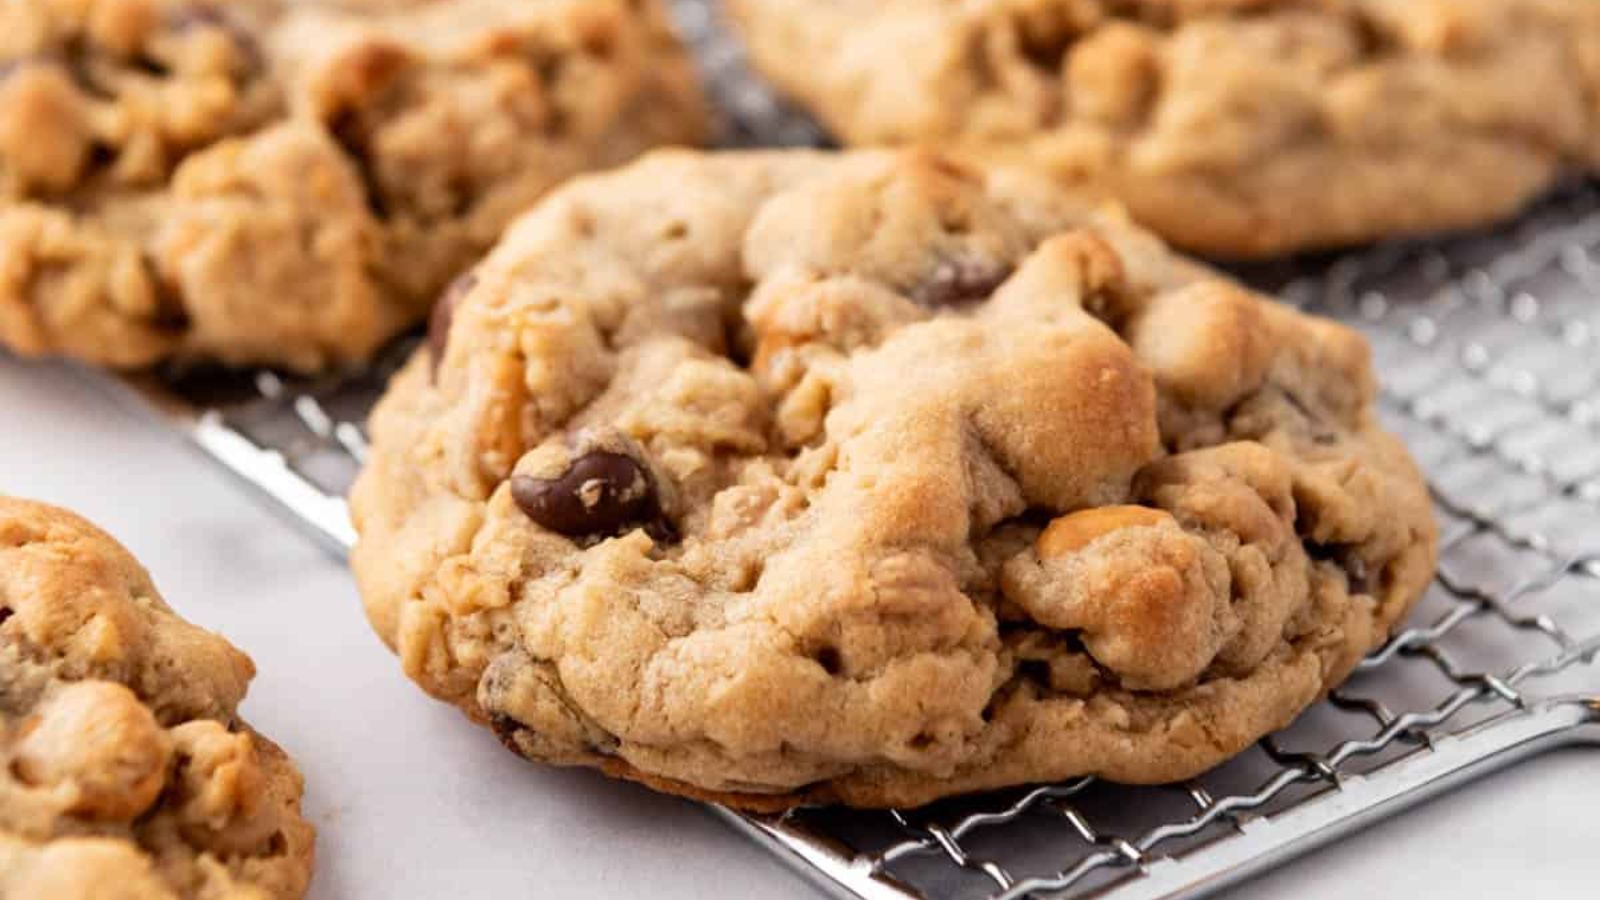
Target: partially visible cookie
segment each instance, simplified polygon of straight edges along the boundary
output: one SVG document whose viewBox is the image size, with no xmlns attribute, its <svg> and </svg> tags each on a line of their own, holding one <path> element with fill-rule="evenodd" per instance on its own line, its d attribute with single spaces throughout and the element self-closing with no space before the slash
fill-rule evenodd
<svg viewBox="0 0 1600 900">
<path fill-rule="evenodd" d="M 59 900 L 135 899 L 140 900 L 273 900 L 302 897 L 311 876 L 314 832 L 299 811 L 303 779 L 283 751 L 237 717 L 237 707 L 255 670 L 248 658 L 220 637 L 181 620 L 164 602 L 141 567 L 115 540 L 75 515 L 47 505 L 0 497 L 0 897 Z"/>
<path fill-rule="evenodd" d="M 1037 165 L 1064 184 L 1119 199 L 1147 226 L 1178 245 L 1217 256 L 1255 257 L 1480 224 L 1509 214 L 1567 173 L 1600 170 L 1600 3 L 1576 0 L 999 0 L 975 4 L 943 0 L 729 0 L 757 67 L 851 144 L 927 142 L 964 148 L 978 157 Z"/>
<path fill-rule="evenodd" d="M 396 378 L 372 419 L 372 454 L 351 498 L 360 540 L 352 560 L 371 621 L 411 677 L 532 759 L 594 767 L 671 791 L 757 808 L 814 800 L 873 806 L 923 803 L 950 794 L 1089 774 L 1138 783 L 1183 779 L 1218 763 L 1291 720 L 1383 642 L 1430 581 L 1437 543 L 1428 494 L 1404 448 L 1378 424 L 1366 343 L 1348 328 L 1277 305 L 1171 252 L 1112 209 L 1089 209 L 1036 174 L 965 167 L 925 153 L 659 153 L 618 172 L 575 180 L 520 220 L 435 318 L 431 343 Z"/>
<path fill-rule="evenodd" d="M 9 0 L 0 7 L 0 345 L 27 355 L 61 354 L 116 367 L 142 367 L 168 359 L 275 365 L 304 371 L 363 360 L 388 338 L 424 316 L 443 285 L 494 241 L 511 216 L 572 173 L 617 164 L 657 144 L 699 142 L 706 114 L 690 63 L 668 28 L 659 0 L 227 0 Z"/>
</svg>

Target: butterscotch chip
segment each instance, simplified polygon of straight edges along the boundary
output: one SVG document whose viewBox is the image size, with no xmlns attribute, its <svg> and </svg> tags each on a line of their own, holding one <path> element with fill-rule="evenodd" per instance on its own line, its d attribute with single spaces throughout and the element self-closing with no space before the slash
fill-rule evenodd
<svg viewBox="0 0 1600 900">
<path fill-rule="evenodd" d="M 958 148 L 982 159 L 1032 165 L 1076 190 L 1118 199 L 1145 225 L 1178 245 L 1222 257 L 1260 257 L 1412 233 L 1471 227 L 1506 216 L 1568 174 L 1600 171 L 1600 5 L 1589 0 L 1244 0 L 886 0 L 857 4 L 815 0 L 731 0 L 727 5 L 758 69 L 817 115 L 843 141 L 852 145 L 923 144 Z"/>
<path fill-rule="evenodd" d="M 43 699 L 35 713 L 22 722 L 13 752 L 13 771 L 24 783 L 41 788 L 59 788 L 71 795 L 66 811 L 74 815 L 106 820 L 131 820 L 147 810 L 163 789 L 172 753 L 170 738 L 135 694 L 119 684 L 99 681 L 69 683 Z"/>
<path fill-rule="evenodd" d="M 49 900 L 218 898 L 222 900 L 289 900 L 303 896 L 311 876 L 314 831 L 301 814 L 302 777 L 282 751 L 238 717 L 237 709 L 254 670 L 250 660 L 220 637 L 183 621 L 167 606 L 137 562 L 109 536 L 70 512 L 40 504 L 0 496 L 0 761 L 0 897 Z"/>
<path fill-rule="evenodd" d="M 513 216 L 569 175 L 618 164 L 653 146 L 701 141 L 707 130 L 706 111 L 688 58 L 668 28 L 663 0 L 94 0 L 8 0 L 0 5 L 0 345 L 24 355 L 62 355 L 129 369 L 171 360 L 316 369 L 364 361 L 389 338 L 422 319 L 446 285 L 492 244 Z"/>
<path fill-rule="evenodd" d="M 1108 506 L 1084 510 L 1055 519 L 1041 533 L 1036 544 L 1036 551 L 1041 559 L 1054 559 L 1078 550 L 1098 539 L 1118 530 L 1135 527 L 1154 527 L 1173 520 L 1172 516 L 1164 511 L 1137 506 Z"/>
<path fill-rule="evenodd" d="M 457 299 L 442 359 L 425 349 L 398 375 L 372 417 L 372 455 L 353 492 L 356 573 L 371 622 L 421 687 L 490 726 L 507 747 L 528 758 L 596 767 L 662 789 L 759 808 L 812 800 L 876 806 L 1085 774 L 1141 783 L 1191 777 L 1286 723 L 1381 643 L 1430 581 L 1436 538 L 1427 491 L 1404 449 L 1377 425 L 1366 343 L 1353 331 L 1270 302 L 1171 252 L 1112 210 L 1088 208 L 1035 174 L 960 166 L 924 153 L 665 153 L 559 190 L 515 225 Z"/>
</svg>

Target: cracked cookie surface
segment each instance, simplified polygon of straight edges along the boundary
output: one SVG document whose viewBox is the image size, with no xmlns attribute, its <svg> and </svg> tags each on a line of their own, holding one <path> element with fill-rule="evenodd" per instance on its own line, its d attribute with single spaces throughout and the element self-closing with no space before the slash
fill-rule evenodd
<svg viewBox="0 0 1600 900">
<path fill-rule="evenodd" d="M 666 790 L 758 808 L 808 801 L 885 805 L 1089 773 L 1132 783 L 1181 779 L 1214 765 L 1292 719 L 1384 640 L 1430 580 L 1437 541 L 1424 484 L 1402 446 L 1377 425 L 1366 343 L 1345 327 L 1274 304 L 1169 251 L 1114 210 L 1087 208 L 1033 173 L 969 168 L 928 154 L 657 153 L 616 173 L 576 180 L 521 219 L 436 316 L 430 342 L 396 378 L 373 416 L 373 452 L 351 498 L 360 541 L 352 560 L 371 622 L 411 677 L 533 759 L 592 766 Z"/>
<path fill-rule="evenodd" d="M 165 604 L 143 568 L 110 536 L 65 510 L 0 496 L 0 761 L 0 897 L 69 900 L 127 897 L 142 900 L 275 900 L 302 897 L 311 875 L 314 831 L 300 814 L 302 778 L 283 751 L 237 717 L 237 707 L 255 670 L 249 659 L 220 637 L 183 621 Z"/>
<path fill-rule="evenodd" d="M 1255 257 L 1482 224 L 1508 215 L 1567 173 L 1600 171 L 1600 4 L 1578 0 L 993 0 L 730 0 L 756 66 L 850 144 L 927 142 L 962 148 L 982 158 L 1036 165 L 1070 186 L 1119 199 L 1147 226 L 1175 244 L 1220 257 Z"/>
<path fill-rule="evenodd" d="M 169 359 L 309 370 L 363 361 L 386 340 L 424 316 L 440 288 L 491 245 L 512 216 L 571 173 L 618 164 L 655 145 L 699 142 L 706 118 L 692 69 L 655 0 L 10 0 L 0 7 L 0 344 L 25 355 L 59 354 L 116 367 L 144 367 Z"/>
</svg>

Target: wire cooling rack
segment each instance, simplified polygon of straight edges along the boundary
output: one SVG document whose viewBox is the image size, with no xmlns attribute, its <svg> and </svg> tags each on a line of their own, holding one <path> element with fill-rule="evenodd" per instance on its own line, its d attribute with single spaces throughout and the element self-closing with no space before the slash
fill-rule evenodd
<svg viewBox="0 0 1600 900">
<path fill-rule="evenodd" d="M 1350 322 L 1369 336 L 1383 381 L 1382 413 L 1427 470 L 1443 529 L 1441 572 L 1407 628 L 1364 664 L 1349 682 L 1287 729 L 1206 776 L 1170 787 L 1130 788 L 1087 779 L 948 802 L 915 811 L 870 812 L 806 809 L 767 817 L 715 811 L 840 898 L 1188 897 L 1206 894 L 1481 774 L 1556 746 L 1600 743 L 1600 318 L 1600 182 L 1574 184 L 1509 227 L 1446 241 L 1409 243 L 1242 273 L 1290 303 Z M 384 382 L 412 348 L 403 340 L 366 372 L 307 382 L 267 373 L 192 373 L 119 382 L 337 554 L 354 540 L 342 497 L 366 451 L 362 423 Z M 719 34 L 705 0 L 677 0 L 680 25 L 696 47 L 723 112 L 728 145 L 818 144 L 823 135 L 743 75 L 737 49 Z"/>
</svg>

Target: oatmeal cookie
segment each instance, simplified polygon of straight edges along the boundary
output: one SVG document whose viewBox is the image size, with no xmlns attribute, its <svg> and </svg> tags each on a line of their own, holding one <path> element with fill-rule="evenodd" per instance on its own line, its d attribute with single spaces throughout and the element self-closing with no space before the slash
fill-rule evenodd
<svg viewBox="0 0 1600 900">
<path fill-rule="evenodd" d="M 26 355 L 61 354 L 115 367 L 143 367 L 168 359 L 310 370 L 363 360 L 390 337 L 424 316 L 441 287 L 492 244 L 511 217 L 569 174 L 618 164 L 657 144 L 700 141 L 706 117 L 690 63 L 668 29 L 659 0 L 9 0 L 0 7 L 0 345 Z"/>
<path fill-rule="evenodd" d="M 973 168 L 920 152 L 858 153 L 656 154 L 614 174 L 584 177 L 542 201 L 446 299 L 425 347 L 396 378 L 372 419 L 374 447 L 353 495 L 356 571 L 370 620 L 411 677 L 531 759 L 591 766 L 671 791 L 757 808 L 809 801 L 879 806 L 1090 773 L 1127 783 L 1184 779 L 1228 758 L 1323 695 L 1387 637 L 1430 581 L 1437 541 L 1425 487 L 1405 449 L 1377 423 L 1367 345 L 1352 330 L 1275 304 L 1168 250 L 1113 209 L 1087 208 L 1032 172 Z"/>
<path fill-rule="evenodd" d="M 279 747 L 249 728 L 235 712 L 254 670 L 250 660 L 220 637 L 183 621 L 165 604 L 142 567 L 113 539 L 71 512 L 0 496 L 0 761 L 0 898 L 180 900 L 276 900 L 303 896 L 311 874 L 314 831 L 300 814 L 301 776 Z"/>
<path fill-rule="evenodd" d="M 1481 224 L 1510 214 L 1566 173 L 1600 170 L 1600 3 L 1581 0 L 915 0 L 729 0 L 757 67 L 819 116 L 841 139 L 857 144 L 928 142 L 961 147 L 980 157 L 1035 165 L 1078 189 L 1117 198 L 1145 225 L 1180 246 L 1222 257 L 1254 257 Z"/>
</svg>

